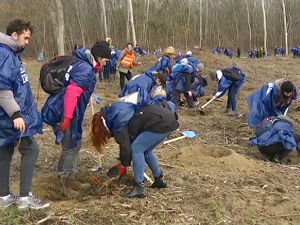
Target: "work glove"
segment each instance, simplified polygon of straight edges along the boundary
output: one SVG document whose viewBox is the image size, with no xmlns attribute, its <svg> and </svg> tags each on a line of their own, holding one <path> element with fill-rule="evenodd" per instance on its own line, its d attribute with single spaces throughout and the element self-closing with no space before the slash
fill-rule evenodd
<svg viewBox="0 0 300 225">
<path fill-rule="evenodd" d="M 60 124 L 59 125 L 59 129 L 62 131 L 68 130 L 67 129 L 69 126 L 71 119 L 72 118 L 65 118 L 64 122 Z"/>
<path fill-rule="evenodd" d="M 124 167 L 121 163 L 117 163 L 119 164 L 116 164 L 109 168 L 108 173 L 107 171 L 107 176 L 110 177 L 114 177 L 119 176 L 119 179 L 121 179 L 126 172 L 126 167 Z"/>
</svg>

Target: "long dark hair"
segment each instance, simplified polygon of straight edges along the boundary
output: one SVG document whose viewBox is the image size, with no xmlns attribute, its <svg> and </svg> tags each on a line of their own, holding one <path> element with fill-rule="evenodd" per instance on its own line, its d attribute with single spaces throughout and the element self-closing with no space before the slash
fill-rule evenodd
<svg viewBox="0 0 300 225">
<path fill-rule="evenodd" d="M 104 124 L 103 119 L 99 111 L 98 113 L 94 114 L 93 117 L 91 125 L 90 139 L 92 144 L 100 154 L 104 153 L 104 148 L 108 141 L 110 137 L 112 137 L 111 133 L 109 132 Z"/>
<path fill-rule="evenodd" d="M 291 98 L 294 94 L 294 92 L 291 96 L 287 97 L 284 93 L 285 92 L 293 92 L 293 90 L 291 91 L 287 91 L 282 88 L 284 84 L 287 84 L 292 86 L 293 88 L 293 85 L 291 81 L 285 81 L 281 84 L 280 89 L 280 96 L 279 100 L 276 104 L 276 106 L 279 106 L 288 104 Z"/>
</svg>

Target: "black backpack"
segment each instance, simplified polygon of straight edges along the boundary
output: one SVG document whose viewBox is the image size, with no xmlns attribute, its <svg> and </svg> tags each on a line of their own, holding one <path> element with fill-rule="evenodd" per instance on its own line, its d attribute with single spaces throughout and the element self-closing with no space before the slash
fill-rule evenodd
<svg viewBox="0 0 300 225">
<path fill-rule="evenodd" d="M 242 74 L 241 74 L 240 70 L 232 68 L 230 68 L 222 70 L 223 75 L 228 79 L 232 81 L 240 81 L 242 78 Z"/>
<path fill-rule="evenodd" d="M 56 94 L 61 91 L 64 87 L 65 76 L 68 71 L 69 67 L 75 62 L 81 60 L 74 56 L 58 56 L 46 63 L 41 67 L 40 74 L 40 81 L 42 89 L 47 93 L 51 95 Z"/>
</svg>

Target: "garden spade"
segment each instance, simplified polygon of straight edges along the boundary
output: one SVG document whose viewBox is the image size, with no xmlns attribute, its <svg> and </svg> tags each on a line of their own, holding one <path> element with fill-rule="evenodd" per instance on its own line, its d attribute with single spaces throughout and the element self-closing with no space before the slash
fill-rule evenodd
<svg viewBox="0 0 300 225">
<path fill-rule="evenodd" d="M 163 143 L 163 144 L 167 144 L 178 140 L 183 139 L 187 137 L 188 138 L 193 138 L 197 136 L 197 133 L 193 131 L 185 130 L 187 131 L 183 131 L 182 134 L 184 135 L 173 139 L 168 140 L 164 142 Z"/>
</svg>

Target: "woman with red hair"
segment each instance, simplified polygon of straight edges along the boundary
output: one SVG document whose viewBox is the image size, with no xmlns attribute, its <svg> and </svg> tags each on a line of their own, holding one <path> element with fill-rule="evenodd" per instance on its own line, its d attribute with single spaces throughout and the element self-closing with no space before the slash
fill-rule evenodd
<svg viewBox="0 0 300 225">
<path fill-rule="evenodd" d="M 158 161 L 153 151 L 155 147 L 159 145 L 167 136 L 178 127 L 178 123 L 173 113 L 168 106 L 164 107 L 156 105 L 148 105 L 137 108 L 137 106 L 131 103 L 125 102 L 117 102 L 112 105 L 103 107 L 100 111 L 93 116 L 92 124 L 91 137 L 92 143 L 99 152 L 103 152 L 105 146 L 110 138 L 113 137 L 120 146 L 120 166 L 119 164 L 120 177 L 125 173 L 126 167 L 131 165 L 131 158 L 133 162 L 134 178 L 134 187 L 130 192 L 124 195 L 124 197 L 133 198 L 144 198 L 146 195 L 143 185 L 144 177 L 144 172 L 146 168 L 146 162 L 152 172 L 156 181 L 150 186 L 153 188 L 166 188 L 167 184 L 162 179 L 163 175 L 158 163 Z"/>
</svg>

